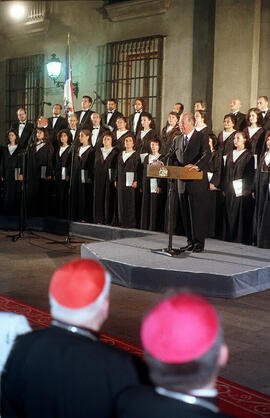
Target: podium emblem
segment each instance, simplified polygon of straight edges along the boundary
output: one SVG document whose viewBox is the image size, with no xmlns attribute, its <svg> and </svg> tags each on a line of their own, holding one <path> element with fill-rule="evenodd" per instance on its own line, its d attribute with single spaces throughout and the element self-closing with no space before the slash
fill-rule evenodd
<svg viewBox="0 0 270 418">
<path fill-rule="evenodd" d="M 159 172 L 159 176 L 162 177 L 167 177 L 168 175 L 168 170 L 167 168 L 163 166 L 163 167 L 160 168 Z"/>
</svg>

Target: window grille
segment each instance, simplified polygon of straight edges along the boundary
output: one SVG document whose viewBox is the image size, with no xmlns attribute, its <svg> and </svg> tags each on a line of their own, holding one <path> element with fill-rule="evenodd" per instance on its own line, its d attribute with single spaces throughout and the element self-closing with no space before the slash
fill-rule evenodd
<svg viewBox="0 0 270 418">
<path fill-rule="evenodd" d="M 160 130 L 161 112 L 162 80 L 163 46 L 163 36 L 151 36 L 153 37 L 141 38 L 111 43 L 107 44 L 106 71 L 106 99 L 115 98 L 118 103 L 118 110 L 128 117 L 134 111 L 133 102 L 136 97 L 140 97 L 144 98 L 146 105 L 146 111 L 151 113 L 155 121 L 157 130 Z"/>
<path fill-rule="evenodd" d="M 17 118 L 16 112 L 19 107 L 23 108 L 27 111 L 28 119 L 29 120 L 35 123 L 43 108 L 44 92 L 44 55 L 36 55 L 12 59 L 7 60 L 6 73 L 6 127 L 8 128 L 13 125 Z"/>
</svg>

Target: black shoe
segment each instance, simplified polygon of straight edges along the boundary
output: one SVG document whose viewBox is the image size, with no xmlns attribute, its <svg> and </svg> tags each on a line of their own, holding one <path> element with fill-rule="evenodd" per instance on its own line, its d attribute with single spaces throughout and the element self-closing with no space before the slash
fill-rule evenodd
<svg viewBox="0 0 270 418">
<path fill-rule="evenodd" d="M 188 243 L 186 246 L 182 247 L 180 247 L 180 251 L 182 252 L 189 251 L 193 251 L 194 246 L 193 245 L 192 243 Z"/>
<path fill-rule="evenodd" d="M 203 252 L 204 250 L 205 249 L 199 246 L 195 245 L 194 246 L 192 250 L 192 252 L 197 253 Z"/>
</svg>

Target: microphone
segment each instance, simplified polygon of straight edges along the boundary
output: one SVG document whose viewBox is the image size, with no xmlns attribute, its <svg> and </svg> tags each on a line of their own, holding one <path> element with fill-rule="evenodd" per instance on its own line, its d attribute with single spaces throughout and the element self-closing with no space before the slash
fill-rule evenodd
<svg viewBox="0 0 270 418">
<path fill-rule="evenodd" d="M 51 106 L 52 105 L 51 102 L 47 102 L 43 101 L 43 104 L 46 105 Z"/>
<path fill-rule="evenodd" d="M 106 105 L 106 101 L 103 100 L 99 94 L 98 96 L 98 94 L 95 90 L 94 93 L 99 100 L 100 100 L 103 105 Z"/>
</svg>

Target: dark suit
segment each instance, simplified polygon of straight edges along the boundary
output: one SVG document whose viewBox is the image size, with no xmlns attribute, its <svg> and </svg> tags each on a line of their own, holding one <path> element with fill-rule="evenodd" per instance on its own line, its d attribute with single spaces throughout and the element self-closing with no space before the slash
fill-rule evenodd
<svg viewBox="0 0 270 418">
<path fill-rule="evenodd" d="M 270 130 L 270 111 L 269 109 L 263 119 L 263 127 L 265 131 Z"/>
<path fill-rule="evenodd" d="M 241 131 L 247 126 L 246 115 L 240 112 L 236 112 L 238 113 L 234 114 L 236 122 L 234 128 L 236 130 L 241 130 Z"/>
<path fill-rule="evenodd" d="M 47 329 L 26 334 L 17 338 L 14 348 L 7 362 L 6 367 L 1 379 L 2 390 L 1 397 L 1 417 L 16 418 L 20 417 L 35 418 L 46 418 L 50 417 L 67 418 L 82 418 L 91 417 L 106 418 L 112 416 L 116 396 L 124 389 L 138 382 L 137 373 L 132 357 L 127 353 L 98 341 L 96 333 L 91 333 L 93 338 L 68 331 L 57 326 L 52 326 Z"/>
<path fill-rule="evenodd" d="M 154 388 L 146 386 L 136 386 L 138 387 L 128 388 L 121 393 L 117 399 L 117 418 L 198 418 L 203 417 L 207 418 L 214 417 L 219 418 L 228 416 L 220 412 L 216 413 L 199 403 L 201 399 L 206 400 L 208 408 L 215 407 L 216 399 L 214 398 L 196 398 L 199 404 L 189 404 L 182 401 L 161 395 L 155 392 Z"/>
<path fill-rule="evenodd" d="M 95 112 L 89 109 L 85 112 L 85 113 L 80 123 L 80 117 L 83 110 L 75 112 L 76 115 L 78 119 L 78 129 L 83 130 L 81 129 L 86 129 L 91 130 L 93 125 L 92 124 L 91 115 Z"/>
<path fill-rule="evenodd" d="M 100 126 L 98 135 L 95 145 L 93 145 L 92 141 L 92 137 L 91 139 L 91 143 L 92 147 L 96 150 L 99 148 L 103 147 L 103 137 L 105 130 L 102 126 Z M 94 126 L 91 131 L 92 133 L 94 129 Z"/>
<path fill-rule="evenodd" d="M 119 111 L 115 109 L 113 112 L 108 124 L 107 123 L 107 117 L 108 113 L 107 111 L 101 115 L 101 121 L 102 125 L 106 130 L 108 126 L 112 128 L 113 130 L 117 128 L 116 121 L 119 116 L 123 117 L 123 114 L 119 112 Z"/>
<path fill-rule="evenodd" d="M 60 115 L 57 119 L 56 123 L 55 124 L 53 128 L 53 117 L 48 118 L 48 126 L 53 129 L 53 130 L 56 136 L 57 134 L 60 130 L 65 129 L 68 127 L 68 120 L 65 118 L 61 116 Z"/>
<path fill-rule="evenodd" d="M 32 123 L 27 121 L 23 130 L 20 138 L 19 139 L 19 145 L 25 148 L 26 148 L 29 139 L 33 132 L 34 128 L 33 124 Z M 13 126 L 12 128 L 15 129 L 19 136 L 19 126 L 20 122 L 16 122 Z"/>
<path fill-rule="evenodd" d="M 175 151 L 171 159 L 178 163 L 178 165 L 183 166 L 190 164 L 197 165 L 202 172 L 203 170 L 203 180 L 194 180 L 178 181 L 178 190 L 180 198 L 180 205 L 184 227 L 188 243 L 203 249 L 207 231 L 208 213 L 207 195 L 208 187 L 207 168 L 211 155 L 211 153 L 208 141 L 208 136 L 194 130 L 194 131 L 185 148 L 184 143 L 184 136 L 182 135 L 175 138 L 171 151 Z"/>
<path fill-rule="evenodd" d="M 134 117 L 136 113 L 131 114 L 129 118 L 130 130 L 135 137 L 137 137 L 138 134 L 143 128 L 141 124 L 141 119 L 143 111 L 141 112 L 140 113 L 140 117 L 139 115 L 138 121 L 136 126 L 136 130 L 134 133 Z"/>
</svg>

